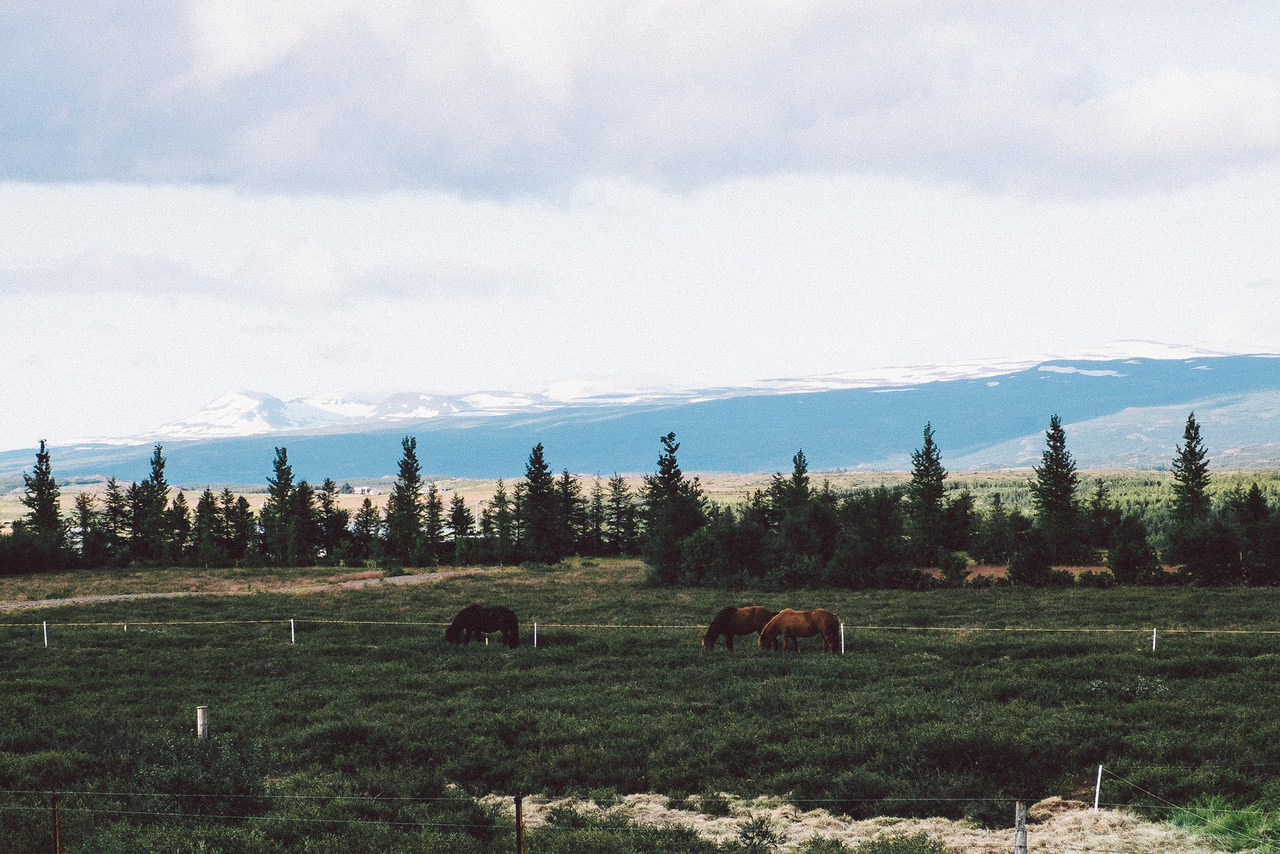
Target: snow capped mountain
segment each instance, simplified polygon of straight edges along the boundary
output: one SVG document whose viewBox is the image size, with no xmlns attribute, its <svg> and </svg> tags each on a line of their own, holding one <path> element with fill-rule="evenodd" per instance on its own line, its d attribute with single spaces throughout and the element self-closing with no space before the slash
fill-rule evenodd
<svg viewBox="0 0 1280 854">
<path fill-rule="evenodd" d="M 190 417 L 163 425 L 145 437 L 149 440 L 195 439 L 259 435 L 292 430 L 322 427 L 341 421 L 345 416 L 323 409 L 304 400 L 284 401 L 272 395 L 254 392 L 235 391 L 224 394 Z"/>
<path fill-rule="evenodd" d="M 540 394 L 499 391 L 484 391 L 452 396 L 412 392 L 397 393 L 377 402 L 350 400 L 334 394 L 318 394 L 288 401 L 260 392 L 227 392 L 194 415 L 159 427 L 145 436 L 114 440 L 109 443 L 191 440 L 296 433 L 302 431 L 367 430 L 381 426 L 469 416 L 490 418 L 593 408 L 688 404 L 757 395 L 802 394 L 849 390 L 880 392 L 917 388 L 931 384 L 984 380 L 993 388 L 1001 378 L 1031 371 L 1086 377 L 1123 377 L 1125 363 L 1199 361 L 1221 358 L 1224 354 L 1149 341 L 1128 341 L 1069 357 L 1038 356 L 937 365 L 920 365 L 763 380 L 740 386 L 690 390 L 625 388 L 597 379 L 567 380 L 553 385 Z"/>
<path fill-rule="evenodd" d="M 645 472 L 653 465 L 656 438 L 674 430 L 681 440 L 681 463 L 689 471 L 786 471 L 796 450 L 802 448 L 814 469 L 906 470 L 926 422 L 932 425 L 946 465 L 955 470 L 1024 467 L 1038 460 L 1050 415 L 1060 415 L 1073 456 L 1082 467 L 1159 468 L 1168 466 L 1189 411 L 1195 412 L 1215 464 L 1238 468 L 1280 467 L 1280 356 L 1230 355 L 1145 344 L 1069 358 L 921 366 L 764 381 L 738 387 L 674 391 L 610 387 L 595 381 L 562 383 L 541 394 L 489 391 L 453 396 L 403 392 L 375 402 L 320 395 L 288 401 L 263 393 L 229 392 L 192 416 L 130 439 L 78 443 L 56 449 L 59 471 L 65 475 L 113 474 L 131 479 L 146 475 L 151 443 L 164 443 L 175 482 L 250 483 L 262 479 L 274 445 L 287 444 L 300 478 L 384 476 L 393 470 L 404 434 L 417 435 L 423 469 L 457 476 L 494 477 L 519 473 L 531 446 L 543 443 L 559 467 L 578 472 Z M 16 476 L 30 466 L 30 450 L 0 451 L 0 475 Z"/>
</svg>

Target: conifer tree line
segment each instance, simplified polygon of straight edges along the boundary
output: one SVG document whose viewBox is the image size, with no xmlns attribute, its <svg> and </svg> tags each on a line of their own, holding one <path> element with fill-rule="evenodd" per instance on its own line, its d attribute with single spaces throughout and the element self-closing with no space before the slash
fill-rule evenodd
<svg viewBox="0 0 1280 854">
<path fill-rule="evenodd" d="M 1085 496 L 1059 416 L 1051 416 L 1041 459 L 1028 482 L 1033 512 L 1007 508 L 998 492 L 980 507 L 969 490 L 948 490 L 942 455 L 931 424 L 926 423 L 907 484 L 842 490 L 812 484 L 803 450 L 793 456 L 793 468 L 736 506 L 708 501 L 697 477 L 687 477 L 678 463 L 675 433 L 660 437 L 656 469 L 635 492 L 621 475 L 584 482 L 564 469 L 555 475 L 541 443 L 532 448 L 521 480 L 499 480 L 491 497 L 473 509 L 457 491 L 448 496 L 422 474 L 415 437 L 404 436 L 396 480 L 383 509 L 367 497 L 354 513 L 339 506 L 340 487 L 330 478 L 317 487 L 294 478 L 286 447 L 276 448 L 265 500 L 256 511 L 244 496 L 205 488 L 192 508 L 184 492 L 169 487 L 161 445 L 155 446 L 148 478 L 126 486 L 111 477 L 103 494 L 78 493 L 69 515 L 60 512 L 60 491 L 44 441 L 24 482 L 25 513 L 0 540 L 0 573 L 84 566 L 378 566 L 394 568 L 473 564 L 554 564 L 569 556 L 641 556 L 654 584 L 785 589 L 827 586 L 923 589 L 938 586 L 1116 584 L 1280 585 L 1280 507 L 1270 503 L 1257 484 L 1213 492 L 1206 448 L 1193 412 L 1172 460 L 1173 486 L 1169 501 L 1152 513 L 1119 508 L 1102 480 Z M 971 574 L 974 564 L 1009 566 L 1003 579 Z M 1109 571 L 1071 574 L 1065 566 L 1105 566 Z"/>
</svg>

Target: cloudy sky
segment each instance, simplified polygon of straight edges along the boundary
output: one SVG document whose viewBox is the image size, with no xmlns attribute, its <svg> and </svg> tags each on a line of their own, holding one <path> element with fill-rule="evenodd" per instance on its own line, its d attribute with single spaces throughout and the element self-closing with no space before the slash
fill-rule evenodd
<svg viewBox="0 0 1280 854">
<path fill-rule="evenodd" d="M 230 388 L 294 397 L 324 392 L 371 398 L 395 391 L 543 390 L 558 384 L 686 387 L 902 365 L 1082 351 L 1136 338 L 1235 352 L 1280 351 L 1280 8 L 1273 0 L 772 0 L 99 0 L 89 3 L 6 0 L 0 11 L 0 448 L 143 431 L 189 414 Z"/>
</svg>

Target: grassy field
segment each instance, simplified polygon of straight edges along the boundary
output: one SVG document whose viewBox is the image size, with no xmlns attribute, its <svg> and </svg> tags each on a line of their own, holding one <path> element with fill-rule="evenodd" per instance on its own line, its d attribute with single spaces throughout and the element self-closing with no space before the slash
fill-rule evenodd
<svg viewBox="0 0 1280 854">
<path fill-rule="evenodd" d="M 623 561 L 498 570 L 415 585 L 290 595 L 272 592 L 63 606 L 0 614 L 0 788 L 20 792 L 69 791 L 63 831 L 82 851 L 214 839 L 225 850 L 319 850 L 317 839 L 382 840 L 366 850 L 392 850 L 450 838 L 454 850 L 489 850 L 506 821 L 468 796 L 529 794 L 613 797 L 651 791 L 685 804 L 720 793 L 778 796 L 802 811 L 819 807 L 859 820 L 878 815 L 966 817 L 981 824 L 1007 824 L 1013 799 L 1091 798 L 1098 764 L 1107 768 L 1103 802 L 1149 806 L 1153 815 L 1210 796 L 1269 809 L 1280 797 L 1273 773 L 1280 764 L 1280 633 L 1280 591 L 1195 589 L 1027 591 L 1010 588 L 922 593 L 823 591 L 788 595 L 646 588 L 642 564 Z M 846 623 L 847 655 L 823 658 L 812 640 L 799 657 L 760 654 L 750 643 L 708 654 L 697 643 L 698 630 L 720 606 L 745 603 L 833 609 Z M 522 619 L 524 644 L 514 652 L 493 644 L 457 649 L 443 641 L 441 624 L 470 601 L 508 604 Z M 31 851 L 47 820 L 41 795 L 8 795 L 0 819 L 1 851 Z M 214 737 L 203 746 L 194 739 L 195 706 L 209 705 Z M 1151 652 L 1151 627 L 1161 629 L 1157 652 Z M 539 649 L 531 645 L 532 621 L 539 622 Z"/>
</svg>

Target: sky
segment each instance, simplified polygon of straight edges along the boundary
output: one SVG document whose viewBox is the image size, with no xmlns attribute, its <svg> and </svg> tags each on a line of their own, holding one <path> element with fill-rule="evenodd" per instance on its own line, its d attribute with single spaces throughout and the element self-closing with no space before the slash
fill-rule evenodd
<svg viewBox="0 0 1280 854">
<path fill-rule="evenodd" d="M 377 399 L 394 392 L 554 391 L 721 386 L 772 378 L 1034 355 L 1073 355 L 1125 341 L 1158 341 L 1224 352 L 1280 352 L 1280 7 L 1272 0 L 773 0 L 98 0 L 90 5 L 6 0 L 0 21 L 0 449 L 140 433 L 189 415 L 228 390 Z"/>
</svg>

